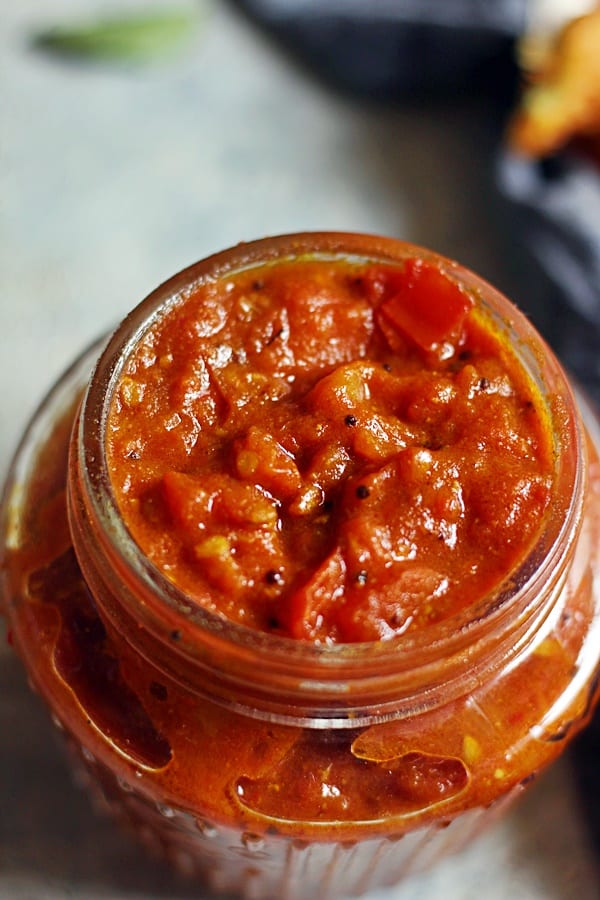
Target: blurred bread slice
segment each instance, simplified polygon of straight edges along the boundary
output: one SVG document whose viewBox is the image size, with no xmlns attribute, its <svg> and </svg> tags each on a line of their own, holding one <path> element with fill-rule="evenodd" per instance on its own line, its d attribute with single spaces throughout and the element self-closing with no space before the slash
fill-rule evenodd
<svg viewBox="0 0 600 900">
<path fill-rule="evenodd" d="M 520 48 L 519 61 L 527 81 L 521 101 L 509 124 L 508 141 L 512 150 L 529 157 L 542 157 L 552 154 L 576 137 L 600 141 L 600 8 L 597 4 L 592 11 L 568 22 L 553 33 L 541 28 L 532 30 L 523 40 Z"/>
</svg>

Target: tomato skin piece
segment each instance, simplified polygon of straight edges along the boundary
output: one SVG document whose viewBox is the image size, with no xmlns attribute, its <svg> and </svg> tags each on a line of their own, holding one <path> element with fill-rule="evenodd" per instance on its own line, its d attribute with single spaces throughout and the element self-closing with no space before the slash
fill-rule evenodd
<svg viewBox="0 0 600 900">
<path fill-rule="evenodd" d="M 196 539 L 205 528 L 205 522 L 213 507 L 215 491 L 201 488 L 198 479 L 184 473 L 173 471 L 168 471 L 163 474 L 162 483 L 163 493 L 167 509 L 173 521 L 185 536 L 187 540 Z"/>
<path fill-rule="evenodd" d="M 202 479 L 174 471 L 167 471 L 163 477 L 163 487 L 167 508 L 174 521 L 188 539 L 197 540 L 199 535 L 211 531 L 240 526 L 246 529 L 275 527 L 277 520 L 276 504 L 256 485 L 242 482 L 224 474 L 206 476 Z"/>
<path fill-rule="evenodd" d="M 346 564 L 340 548 L 336 548 L 322 563 L 303 586 L 298 589 L 289 599 L 283 617 L 289 633 L 296 639 L 317 640 L 323 628 L 323 618 L 331 608 L 343 597 L 346 574 Z"/>
<path fill-rule="evenodd" d="M 236 444 L 236 468 L 238 477 L 260 485 L 271 494 L 279 499 L 286 501 L 291 499 L 302 489 L 303 483 L 294 458 L 275 438 L 272 434 L 260 427 L 253 425 Z"/>
<path fill-rule="evenodd" d="M 467 314 L 475 303 L 467 292 L 436 266 L 421 259 L 411 259 L 406 262 L 404 270 L 392 296 L 381 304 L 380 311 L 382 316 L 425 351 L 430 351 L 438 345 L 455 338 Z"/>
</svg>

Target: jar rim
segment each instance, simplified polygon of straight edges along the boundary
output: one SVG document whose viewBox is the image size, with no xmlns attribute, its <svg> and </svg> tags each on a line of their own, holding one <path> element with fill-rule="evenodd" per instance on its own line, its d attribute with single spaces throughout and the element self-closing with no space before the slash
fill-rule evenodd
<svg viewBox="0 0 600 900">
<path fill-rule="evenodd" d="M 484 645 L 506 659 L 506 652 L 518 652 L 519 640 L 510 648 L 498 635 L 516 620 L 525 636 L 528 620 L 538 613 L 540 586 L 547 584 L 574 542 L 581 522 L 585 473 L 582 431 L 571 387 L 556 357 L 524 315 L 504 296 L 484 280 L 452 260 L 409 242 L 371 235 L 337 232 L 308 232 L 260 239 L 218 252 L 186 268 L 158 287 L 126 317 L 110 338 L 95 367 L 85 395 L 77 429 L 77 466 L 103 549 L 128 581 L 144 588 L 144 602 L 135 610 L 144 625 L 165 641 L 179 630 L 191 639 L 178 641 L 177 652 L 198 659 L 213 658 L 226 647 L 234 649 L 237 662 L 231 669 L 231 679 L 241 681 L 259 665 L 265 688 L 275 670 L 300 684 L 303 672 L 310 671 L 313 677 L 304 680 L 307 692 L 343 698 L 351 681 L 370 682 L 387 676 L 395 682 L 398 669 L 424 671 L 445 659 L 447 671 L 453 659 L 457 681 L 463 683 L 465 670 Z M 151 326 L 199 285 L 254 266 L 305 256 L 397 263 L 415 256 L 433 261 L 478 298 L 497 319 L 498 327 L 508 333 L 521 361 L 540 390 L 554 427 L 556 468 L 552 502 L 542 532 L 525 558 L 489 596 L 459 613 L 431 625 L 382 640 L 360 643 L 318 643 L 264 633 L 227 619 L 190 601 L 140 550 L 121 517 L 111 483 L 105 451 L 107 415 L 115 388 L 127 358 Z"/>
</svg>

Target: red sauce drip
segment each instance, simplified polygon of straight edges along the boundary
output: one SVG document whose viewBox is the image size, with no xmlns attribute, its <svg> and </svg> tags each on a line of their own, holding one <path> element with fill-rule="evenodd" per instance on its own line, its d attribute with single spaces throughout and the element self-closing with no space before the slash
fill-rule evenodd
<svg viewBox="0 0 600 900">
<path fill-rule="evenodd" d="M 457 758 L 449 758 L 414 752 L 380 763 L 358 758 L 351 753 L 352 734 L 334 735 L 327 742 L 308 733 L 292 747 L 278 765 L 259 779 L 240 778 L 236 785 L 236 796 L 241 805 L 271 818 L 290 818 L 289 798 L 294 797 L 294 818 L 304 821 L 343 821 L 347 819 L 366 821 L 408 813 L 447 800 L 461 792 L 468 784 L 469 774 L 463 761 Z"/>
<path fill-rule="evenodd" d="M 29 592 L 33 599 L 54 605 L 60 613 L 61 626 L 54 650 L 54 662 L 57 672 L 73 691 L 90 720 L 125 753 L 143 765 L 156 769 L 166 766 L 171 758 L 171 749 L 167 740 L 156 730 L 141 701 L 123 680 L 118 659 L 113 655 L 106 631 L 82 578 L 73 549 L 69 549 L 48 565 L 34 571 L 29 578 Z"/>
</svg>

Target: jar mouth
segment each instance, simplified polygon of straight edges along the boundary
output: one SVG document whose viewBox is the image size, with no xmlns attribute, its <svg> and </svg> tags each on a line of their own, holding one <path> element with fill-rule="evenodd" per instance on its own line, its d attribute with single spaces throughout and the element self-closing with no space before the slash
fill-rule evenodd
<svg viewBox="0 0 600 900">
<path fill-rule="evenodd" d="M 128 583 L 142 587 L 145 601 L 136 608 L 136 617 L 161 640 L 177 637 L 177 652 L 201 660 L 214 659 L 227 648 L 234 648 L 236 665 L 231 667 L 231 678 L 240 682 L 251 673 L 267 684 L 273 671 L 283 672 L 297 684 L 306 682 L 308 693 L 344 697 L 351 682 L 397 677 L 399 669 L 412 674 L 438 665 L 453 666 L 458 683 L 484 645 L 498 656 L 519 652 L 519 640 L 502 641 L 503 623 L 521 622 L 523 636 L 527 634 L 527 622 L 537 614 L 542 585 L 547 585 L 572 546 L 578 534 L 582 512 L 585 473 L 583 436 L 571 388 L 559 363 L 535 329 L 509 301 L 485 281 L 454 262 L 413 244 L 376 236 L 331 232 L 289 234 L 242 244 L 196 263 L 165 282 L 136 307 L 113 334 L 97 363 L 83 401 L 77 436 L 79 473 L 103 550 Z M 122 519 L 112 487 L 105 453 L 107 418 L 114 392 L 126 360 L 150 327 L 202 283 L 216 280 L 256 265 L 303 257 L 396 263 L 413 256 L 435 261 L 448 275 L 477 297 L 509 340 L 539 390 L 555 435 L 555 475 L 552 497 L 542 531 L 525 559 L 483 600 L 457 614 L 428 626 L 380 640 L 361 643 L 316 643 L 257 631 L 199 606 L 165 576 L 140 550 Z"/>
</svg>

